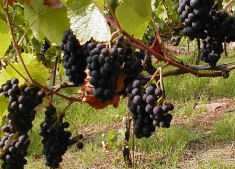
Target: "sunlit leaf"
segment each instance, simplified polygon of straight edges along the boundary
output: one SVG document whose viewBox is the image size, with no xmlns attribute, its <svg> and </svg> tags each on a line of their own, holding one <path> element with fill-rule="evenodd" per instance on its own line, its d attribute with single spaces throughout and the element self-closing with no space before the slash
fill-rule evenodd
<svg viewBox="0 0 235 169">
<path fill-rule="evenodd" d="M 25 19 L 29 22 L 30 26 L 32 24 L 31 28 L 35 37 L 40 40 L 41 40 L 46 37 L 49 40 L 53 43 L 54 43 L 60 46 L 62 37 L 63 37 L 64 31 L 69 29 L 69 21 L 66 14 L 67 11 L 65 7 L 61 8 L 56 8 L 58 9 L 48 7 L 48 6 L 43 5 L 44 1 L 45 0 L 34 0 L 36 1 L 31 1 L 31 4 L 27 3 L 25 3 L 24 13 L 25 17 Z"/>
<path fill-rule="evenodd" d="M 111 33 L 105 19 L 95 3 L 94 2 L 93 4 L 91 0 L 83 0 L 79 1 L 74 1 L 70 3 L 66 4 L 68 8 L 68 16 L 70 19 L 71 26 L 70 27 L 80 42 L 83 44 L 90 40 L 92 38 L 97 41 L 102 42 L 108 41 L 111 37 Z"/>
<path fill-rule="evenodd" d="M 116 15 L 119 22 L 123 30 L 124 30 L 135 37 L 136 38 L 142 39 L 145 32 L 149 23 L 150 19 L 149 17 L 140 17 L 140 15 L 136 13 L 136 11 L 131 1 L 126 1 L 117 7 L 116 11 Z"/>
<path fill-rule="evenodd" d="M 8 106 L 10 102 L 10 99 L 5 97 L 4 95 L 0 95 L 0 126 L 2 121 L 2 120 L 4 116 L 8 114 Z"/>
<path fill-rule="evenodd" d="M 8 26 L 4 21 L 0 20 L 0 59 L 3 55 L 4 56 L 5 53 L 11 43 L 11 35 L 10 35 Z"/>
<path fill-rule="evenodd" d="M 36 57 L 31 54 L 24 54 L 26 53 L 22 54 L 23 59 L 28 70 L 33 79 L 44 85 L 46 85 L 46 81 L 50 78 L 50 74 L 48 69 L 41 63 L 36 59 Z M 12 66 L 9 65 L 5 68 L 7 69 L 2 69 L 0 76 L 0 85 L 4 84 L 7 80 L 9 80 L 13 78 L 17 78 L 19 79 L 19 83 L 20 85 L 25 83 L 25 81 L 13 68 L 13 67 L 25 77 L 27 78 L 27 76 L 24 70 L 22 65 L 19 63 L 12 63 Z"/>
</svg>

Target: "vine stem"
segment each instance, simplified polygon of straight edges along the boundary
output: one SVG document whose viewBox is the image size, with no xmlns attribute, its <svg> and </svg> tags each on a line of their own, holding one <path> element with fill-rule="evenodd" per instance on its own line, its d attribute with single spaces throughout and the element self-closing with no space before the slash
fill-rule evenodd
<svg viewBox="0 0 235 169">
<path fill-rule="evenodd" d="M 73 101 L 69 101 L 71 102 L 66 106 L 62 112 L 61 111 L 59 117 L 58 117 L 56 122 L 55 123 L 55 124 L 58 123 L 61 118 L 61 117 L 65 115 L 65 113 L 68 109 L 74 102 Z"/>
<path fill-rule="evenodd" d="M 56 81 L 56 73 L 58 60 L 58 56 L 56 56 L 55 66 L 54 66 L 52 79 L 51 80 L 52 86 L 54 86 Z M 51 94 L 51 96 L 50 101 L 52 105 L 53 98 L 53 94 Z"/>
<path fill-rule="evenodd" d="M 73 87 L 75 86 L 71 83 L 66 82 L 62 82 L 61 84 L 54 86 L 50 87 L 50 89 L 56 92 L 57 92 L 61 89 L 69 87 Z"/>
<path fill-rule="evenodd" d="M 34 80 L 33 79 L 33 83 L 43 89 L 51 93 L 59 96 L 65 99 L 70 101 L 71 102 L 77 101 L 78 102 L 82 102 L 82 99 L 81 98 L 77 98 L 64 95 L 48 88 L 47 87 L 42 85 L 36 81 Z"/>
<path fill-rule="evenodd" d="M 124 124 L 126 129 L 125 133 L 125 137 L 123 143 L 123 156 L 124 160 L 128 166 L 128 167 L 132 167 L 133 165 L 130 155 L 130 149 L 128 145 L 129 143 L 130 137 L 131 123 L 132 119 L 129 116 L 130 112 L 128 108 L 127 113 L 127 118 L 125 120 Z"/>
<path fill-rule="evenodd" d="M 179 68 L 180 69 L 187 71 L 187 72 L 192 74 L 196 76 L 197 77 L 216 77 L 220 75 L 221 73 L 222 72 L 208 73 L 201 73 L 196 70 L 193 69 L 189 67 L 184 65 L 181 63 L 170 57 L 166 57 L 160 54 L 154 50 L 150 47 L 144 44 L 144 43 L 137 39 L 132 36 L 123 30 L 120 30 L 120 31 L 123 35 L 127 36 L 128 39 L 131 39 L 129 40 L 125 40 L 125 42 L 131 44 L 131 45 L 148 52 L 154 56 L 158 61 L 162 61 L 167 62 L 171 65 Z M 115 18 L 115 21 L 114 21 L 106 15 L 104 15 L 104 16 L 109 23 L 117 30 L 119 30 L 118 26 L 116 26 L 120 24 L 118 22 Z M 116 18 L 114 14 L 111 15 L 113 16 L 111 17 Z"/>
<path fill-rule="evenodd" d="M 228 7 L 231 6 L 232 3 L 235 2 L 235 0 L 230 0 L 224 8 L 223 11 L 227 10 Z"/>
<path fill-rule="evenodd" d="M 24 32 L 24 33 L 21 38 L 17 44 L 18 44 L 18 46 L 21 44 L 28 32 L 31 27 L 35 22 L 37 18 L 35 18 L 31 24 L 29 26 Z"/>
<path fill-rule="evenodd" d="M 6 152 L 13 141 L 17 139 L 19 137 L 19 133 L 17 131 L 10 139 L 10 140 L 4 148 L 4 150 L 3 148 L 0 154 L 0 158 L 2 158 L 2 157 Z"/>
<path fill-rule="evenodd" d="M 159 73 L 160 75 L 160 80 L 162 77 L 162 69 L 166 67 L 167 66 L 169 66 L 169 63 L 168 62 L 166 63 L 162 66 L 157 69 L 149 81 L 144 87 L 145 88 L 147 88 L 156 78 Z"/>
<path fill-rule="evenodd" d="M 33 80 L 23 60 L 21 54 L 19 50 L 18 44 L 16 43 L 15 38 L 14 36 L 12 27 L 8 11 L 8 0 L 6 0 L 6 7 L 5 9 L 2 5 L 4 11 L 5 11 L 7 22 L 10 32 L 12 39 L 13 48 L 14 48 L 18 57 L 18 58 L 22 65 L 24 70 L 26 73 L 28 77 L 30 82 L 31 82 L 32 84 Z"/>
<path fill-rule="evenodd" d="M 116 17 L 115 13 L 112 8 L 108 0 L 105 0 L 105 1 L 107 4 L 112 16 L 113 17 L 115 22 L 116 22 L 118 30 L 119 32 L 121 29 L 121 27 Z"/>
<path fill-rule="evenodd" d="M 22 75 L 9 61 L 5 58 L 2 59 L 7 63 L 7 64 L 11 66 L 13 70 L 17 72 L 26 82 L 30 83 L 27 78 Z"/>
</svg>

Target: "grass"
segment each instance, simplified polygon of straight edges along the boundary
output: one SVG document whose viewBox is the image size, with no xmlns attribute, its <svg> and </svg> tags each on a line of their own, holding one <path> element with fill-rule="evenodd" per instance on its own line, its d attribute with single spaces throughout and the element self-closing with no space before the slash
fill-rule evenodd
<svg viewBox="0 0 235 169">
<path fill-rule="evenodd" d="M 212 131 L 212 136 L 213 136 L 215 140 L 222 140 L 227 142 L 231 142 L 234 141 L 235 137 L 235 116 L 230 114 L 226 116 L 226 118 L 218 122 L 216 122 Z"/>
<path fill-rule="evenodd" d="M 194 110 L 194 105 L 199 104 L 207 103 L 214 99 L 227 98 L 235 99 L 235 72 L 233 71 L 228 79 L 218 78 L 198 78 L 189 74 L 164 78 L 167 99 L 175 103 L 176 107 L 173 113 L 175 119 L 179 121 L 168 129 L 158 129 L 150 139 L 135 139 L 135 156 L 136 168 L 151 168 L 155 169 L 176 168 L 187 168 L 212 169 L 235 168 L 234 163 L 227 159 L 234 160 L 234 156 L 223 158 L 214 154 L 210 157 L 207 157 L 210 151 L 217 150 L 225 150 L 225 145 L 233 153 L 235 153 L 232 145 L 235 140 L 235 112 L 222 116 L 220 120 L 212 123 L 211 130 L 205 130 L 202 124 L 192 127 L 194 123 L 197 119 L 198 115 L 209 115 L 204 108 Z M 110 106 L 101 110 L 92 109 L 89 105 L 82 103 L 76 103 L 72 105 L 66 113 L 66 118 L 71 124 L 69 130 L 72 130 L 73 134 L 82 133 L 85 135 L 84 142 L 85 146 L 83 150 L 77 150 L 74 145 L 65 155 L 61 168 L 71 169 L 84 168 L 127 168 L 122 157 L 122 149 L 113 147 L 103 147 L 102 141 L 106 142 L 108 131 L 117 131 L 123 128 L 123 117 L 126 111 L 126 99 L 121 99 L 120 104 L 117 109 Z M 44 117 L 43 113 L 45 109 L 40 107 L 34 122 L 34 126 L 30 134 L 31 144 L 29 148 L 28 165 L 24 168 L 31 169 L 41 169 L 46 167 L 43 165 L 41 137 L 38 136 L 37 132 Z M 54 101 L 58 111 L 62 111 L 68 103 L 56 96 Z M 234 50 L 227 59 L 221 59 L 220 63 L 226 63 L 234 60 Z M 62 93 L 76 93 L 76 88 L 62 89 Z M 193 62 L 186 56 L 181 54 L 180 58 L 185 60 L 189 63 Z M 129 146 L 132 151 L 133 146 L 133 140 L 131 136 Z M 185 122 L 181 121 L 185 118 Z"/>
</svg>

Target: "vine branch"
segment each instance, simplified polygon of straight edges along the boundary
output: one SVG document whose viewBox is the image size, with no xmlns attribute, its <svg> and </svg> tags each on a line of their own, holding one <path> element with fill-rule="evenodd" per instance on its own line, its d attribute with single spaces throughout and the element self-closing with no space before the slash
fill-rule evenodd
<svg viewBox="0 0 235 169">
<path fill-rule="evenodd" d="M 196 76 L 197 77 L 213 77 L 222 76 L 222 74 L 221 72 L 211 73 L 201 73 L 198 71 L 177 61 L 174 58 L 170 57 L 166 57 L 160 54 L 154 50 L 150 47 L 145 44 L 139 40 L 135 38 L 123 30 L 119 31 L 128 38 L 123 42 L 128 43 L 133 46 L 148 52 L 154 56 L 158 61 L 164 61 L 166 64 L 167 62 L 171 65 L 177 67 L 182 70 L 192 74 Z M 105 16 L 105 17 L 110 24 L 114 26 L 115 29 L 117 29 L 117 23 L 107 16 Z"/>
<path fill-rule="evenodd" d="M 235 0 L 230 0 L 224 8 L 223 11 L 227 10 L 228 7 L 231 6 L 232 3 L 235 2 Z"/>
<path fill-rule="evenodd" d="M 27 75 L 31 83 L 33 80 L 23 60 L 21 54 L 19 50 L 19 47 L 15 40 L 14 34 L 13 31 L 12 26 L 9 15 L 8 10 L 8 0 L 6 0 L 6 8 L 2 6 L 3 9 L 6 15 L 6 18 L 7 22 L 10 32 L 12 39 L 13 48 L 15 49 L 17 55 L 19 60 L 23 67 L 23 68 Z"/>
</svg>

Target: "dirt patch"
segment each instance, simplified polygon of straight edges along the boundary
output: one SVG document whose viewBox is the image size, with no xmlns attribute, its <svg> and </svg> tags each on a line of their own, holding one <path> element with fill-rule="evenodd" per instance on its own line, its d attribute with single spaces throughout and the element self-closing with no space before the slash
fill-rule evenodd
<svg viewBox="0 0 235 169">
<path fill-rule="evenodd" d="M 218 164 L 217 168 L 221 168 L 221 167 L 225 168 L 229 167 L 230 168 L 235 168 L 235 150 L 234 141 L 232 144 L 224 145 L 223 145 L 220 147 L 214 147 L 214 148 L 198 150 L 196 153 L 196 155 L 191 153 L 187 154 L 185 151 L 184 155 L 184 159 L 179 165 L 180 168 L 183 169 L 189 169 L 187 168 L 193 169 L 200 168 L 200 165 L 206 166 L 204 165 L 212 163 Z"/>
<path fill-rule="evenodd" d="M 226 113 L 230 113 L 235 112 L 235 101 L 231 99 L 220 99 L 212 101 L 208 104 L 194 105 L 193 109 L 199 112 L 200 110 L 198 109 L 202 108 L 206 110 L 205 111 L 203 114 L 199 113 L 193 117 L 193 118 L 190 122 L 188 121 L 189 117 L 186 115 L 181 116 L 179 117 L 173 118 L 172 123 L 172 125 L 186 126 L 188 128 L 193 131 L 195 131 L 203 129 L 207 131 L 210 130 L 214 122 L 219 120 L 223 118 L 223 117 Z"/>
</svg>

